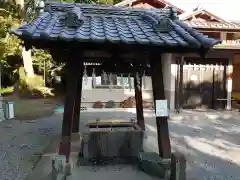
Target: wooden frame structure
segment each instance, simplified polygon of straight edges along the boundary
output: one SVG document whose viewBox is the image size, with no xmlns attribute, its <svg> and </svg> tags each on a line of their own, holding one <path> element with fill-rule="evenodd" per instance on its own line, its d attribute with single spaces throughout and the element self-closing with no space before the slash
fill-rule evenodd
<svg viewBox="0 0 240 180">
<path fill-rule="evenodd" d="M 128 73 L 132 72 L 133 75 L 137 73 L 141 76 L 142 71 L 147 65 L 151 65 L 151 72 L 154 102 L 165 99 L 162 68 L 162 53 L 182 53 L 193 52 L 203 54 L 214 45 L 220 43 L 220 41 L 206 37 L 179 21 L 175 11 L 170 6 L 164 9 L 152 10 L 124 8 L 97 5 L 85 4 L 55 3 L 47 3 L 43 12 L 35 20 L 28 24 L 23 25 L 12 33 L 21 38 L 28 49 L 34 46 L 38 48 L 48 49 L 55 61 L 61 61 L 66 63 L 67 69 L 67 88 L 62 127 L 62 137 L 59 149 L 59 155 L 65 155 L 68 160 L 71 149 L 71 133 L 79 131 L 80 111 L 82 79 L 84 68 L 84 62 L 96 62 L 101 63 L 104 70 L 122 73 Z M 171 151 L 167 117 L 156 117 L 158 139 L 159 155 L 163 158 L 171 158 Z M 135 93 L 138 125 L 144 130 L 144 121 L 142 101 L 141 82 L 137 76 L 135 76 Z"/>
</svg>

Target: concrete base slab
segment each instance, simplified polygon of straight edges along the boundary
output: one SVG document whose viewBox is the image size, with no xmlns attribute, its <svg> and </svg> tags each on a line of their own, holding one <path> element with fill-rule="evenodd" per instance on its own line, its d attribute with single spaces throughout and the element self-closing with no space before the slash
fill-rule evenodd
<svg viewBox="0 0 240 180">
<path fill-rule="evenodd" d="M 186 160 L 183 154 L 179 152 L 175 152 L 172 154 L 171 163 L 171 176 L 170 180 L 186 180 Z"/>
<path fill-rule="evenodd" d="M 37 165 L 29 175 L 26 179 L 27 180 L 52 180 L 52 172 L 51 174 L 52 168 L 52 163 L 51 165 L 52 157 L 50 156 L 43 156 Z"/>
<path fill-rule="evenodd" d="M 73 169 L 72 174 L 72 175 L 67 177 L 67 180 L 108 180 L 112 179 L 117 180 L 158 180 L 160 179 L 156 177 L 152 177 L 147 174 L 143 172 L 138 170 L 136 167 L 129 165 L 110 165 L 108 166 L 81 166 Z"/>
<path fill-rule="evenodd" d="M 42 155 L 41 159 L 33 170 L 28 176 L 26 179 L 27 180 L 50 180 L 60 178 L 61 180 L 62 175 L 56 176 L 52 173 L 52 161 L 57 154 L 58 150 L 59 143 L 61 138 L 59 137 L 61 136 L 58 136 L 53 139 L 51 144 L 50 145 L 46 150 L 44 154 Z M 71 174 L 71 169 L 75 168 L 74 164 L 75 165 L 77 164 L 78 156 L 78 152 L 80 148 L 80 144 L 76 134 L 76 136 L 71 139 L 73 139 L 72 144 L 72 150 L 73 150 L 70 155 L 70 161 L 72 166 L 69 167 L 67 164 L 66 168 L 66 173 L 67 175 Z"/>
<path fill-rule="evenodd" d="M 166 161 L 165 159 L 161 159 L 161 158 L 157 153 L 153 152 L 141 152 L 139 156 L 139 168 L 143 171 L 152 176 L 156 176 L 154 177 L 169 179 L 170 177 L 170 173 L 171 159 L 170 159 Z"/>
</svg>

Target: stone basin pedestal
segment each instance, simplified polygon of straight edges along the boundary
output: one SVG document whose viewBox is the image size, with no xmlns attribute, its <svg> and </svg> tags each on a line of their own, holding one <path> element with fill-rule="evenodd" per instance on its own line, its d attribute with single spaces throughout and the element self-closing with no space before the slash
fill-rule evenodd
<svg viewBox="0 0 240 180">
<path fill-rule="evenodd" d="M 143 132 L 139 126 L 136 123 L 128 121 L 104 121 L 106 122 L 100 121 L 96 122 L 88 123 L 86 129 L 88 130 L 83 134 L 82 147 L 82 154 L 83 158 L 88 160 L 95 159 L 97 160 L 102 159 L 106 159 L 110 160 L 115 158 L 122 159 L 137 159 L 137 158 L 142 150 L 143 138 Z"/>
</svg>

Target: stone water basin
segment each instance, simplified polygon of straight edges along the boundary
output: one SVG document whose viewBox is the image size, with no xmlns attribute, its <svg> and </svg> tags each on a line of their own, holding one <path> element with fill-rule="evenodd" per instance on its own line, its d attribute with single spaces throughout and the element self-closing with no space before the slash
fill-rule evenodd
<svg viewBox="0 0 240 180">
<path fill-rule="evenodd" d="M 86 130 L 83 135 L 83 144 L 82 142 L 83 150 L 83 154 L 82 152 L 84 158 L 89 159 L 100 157 L 109 158 L 117 157 L 122 158 L 128 158 L 137 157 L 142 149 L 142 144 L 143 132 L 137 124 L 132 121 L 112 120 L 100 120 L 96 121 L 90 121 L 86 126 Z"/>
</svg>

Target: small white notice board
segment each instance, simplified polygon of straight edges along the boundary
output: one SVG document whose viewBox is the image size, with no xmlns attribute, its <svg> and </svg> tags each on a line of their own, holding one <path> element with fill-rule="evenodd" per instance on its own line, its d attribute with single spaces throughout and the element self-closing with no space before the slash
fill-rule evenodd
<svg viewBox="0 0 240 180">
<path fill-rule="evenodd" d="M 155 106 L 156 110 L 156 117 L 167 117 L 168 115 L 168 113 L 167 100 L 156 100 L 156 108 Z"/>
</svg>

